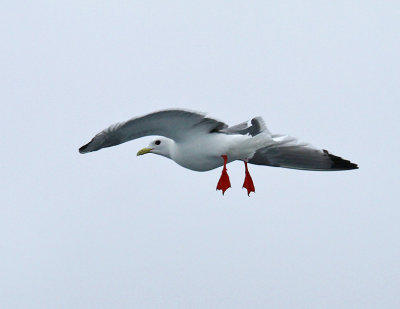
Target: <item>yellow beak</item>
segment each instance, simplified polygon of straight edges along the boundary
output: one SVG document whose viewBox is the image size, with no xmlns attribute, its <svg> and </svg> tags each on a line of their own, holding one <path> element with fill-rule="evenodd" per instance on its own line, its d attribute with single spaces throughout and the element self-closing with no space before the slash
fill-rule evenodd
<svg viewBox="0 0 400 309">
<path fill-rule="evenodd" d="M 143 155 L 148 153 L 153 149 L 151 148 L 144 148 L 142 149 L 137 152 L 137 156 Z"/>
</svg>

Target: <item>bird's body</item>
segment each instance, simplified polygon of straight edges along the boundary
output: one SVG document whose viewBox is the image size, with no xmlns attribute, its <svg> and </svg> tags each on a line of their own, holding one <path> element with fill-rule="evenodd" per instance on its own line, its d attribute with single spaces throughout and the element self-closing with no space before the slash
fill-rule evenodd
<svg viewBox="0 0 400 309">
<path fill-rule="evenodd" d="M 172 140 L 172 149 L 170 158 L 178 164 L 188 169 L 196 171 L 208 171 L 223 166 L 224 162 L 221 158 L 221 154 L 226 154 L 228 158 L 228 163 L 237 160 L 244 160 L 252 158 L 257 150 L 268 144 L 267 136 L 261 135 L 255 137 L 244 135 L 229 135 L 216 133 L 212 133 L 207 136 L 201 136 L 185 143 L 174 143 Z M 209 147 L 204 147 L 205 144 Z"/>
<path fill-rule="evenodd" d="M 245 162 L 246 174 L 244 185 L 249 193 L 254 191 L 254 186 L 247 168 L 247 163 L 299 169 L 327 171 L 336 170 L 345 170 L 359 168 L 355 164 L 305 143 L 301 143 L 291 136 L 271 134 L 260 117 L 252 118 L 251 123 L 246 122 L 230 127 L 220 121 L 207 117 L 201 113 L 179 109 L 172 109 L 152 113 L 141 117 L 133 118 L 125 122 L 115 124 L 97 134 L 90 142 L 79 149 L 81 153 L 96 151 L 103 148 L 117 145 L 143 136 L 158 135 L 163 137 L 154 141 L 146 148 L 139 151 L 138 155 L 152 152 L 171 159 L 185 168 L 196 171 L 207 171 L 224 166 L 220 181 L 218 182 L 217 189 L 224 191 L 231 186 L 226 171 L 226 164 L 236 160 L 241 160 Z"/>
</svg>

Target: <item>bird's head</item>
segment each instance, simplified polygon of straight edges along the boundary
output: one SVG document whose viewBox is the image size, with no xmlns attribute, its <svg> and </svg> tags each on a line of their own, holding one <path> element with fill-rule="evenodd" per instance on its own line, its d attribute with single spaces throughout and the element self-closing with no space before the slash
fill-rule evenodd
<svg viewBox="0 0 400 309">
<path fill-rule="evenodd" d="M 152 153 L 164 156 L 168 158 L 170 158 L 170 153 L 173 141 L 169 139 L 165 138 L 158 138 L 150 143 L 148 146 L 142 149 L 137 152 L 137 156 L 143 155 L 148 153 Z"/>
</svg>

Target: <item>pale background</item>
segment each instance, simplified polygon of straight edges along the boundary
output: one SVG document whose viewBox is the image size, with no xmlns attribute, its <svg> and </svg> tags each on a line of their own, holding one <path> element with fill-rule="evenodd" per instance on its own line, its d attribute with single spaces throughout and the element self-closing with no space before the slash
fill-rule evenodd
<svg viewBox="0 0 400 309">
<path fill-rule="evenodd" d="M 3 1 L 0 10 L 1 167 L 0 224 L 0 308 L 396 308 L 400 308 L 400 233 L 399 166 L 400 2 L 394 1 L 80 1 Z M 360 170 L 343 172 L 311 172 L 254 166 L 250 166 L 257 192 L 249 198 L 241 187 L 244 177 L 243 163 L 233 163 L 228 166 L 233 187 L 224 196 L 214 190 L 221 171 L 198 173 L 183 169 L 170 160 L 152 155 L 136 157 L 136 151 L 149 143 L 150 137 L 82 156 L 77 150 L 102 129 L 115 122 L 169 107 L 182 107 L 206 112 L 232 125 L 261 114 L 272 132 L 290 134 L 358 163 Z"/>
</svg>

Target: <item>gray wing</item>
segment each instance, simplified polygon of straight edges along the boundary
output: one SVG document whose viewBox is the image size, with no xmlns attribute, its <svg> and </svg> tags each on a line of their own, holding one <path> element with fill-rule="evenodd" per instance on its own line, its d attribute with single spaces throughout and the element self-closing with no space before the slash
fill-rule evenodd
<svg viewBox="0 0 400 309">
<path fill-rule="evenodd" d="M 249 122 L 244 122 L 234 126 L 222 129 L 221 132 L 228 134 L 241 134 L 254 136 L 262 132 L 269 135 L 272 143 L 268 146 L 258 150 L 253 157 L 248 162 L 252 164 L 280 167 L 305 170 L 326 171 L 354 169 L 358 168 L 357 164 L 351 162 L 331 154 L 326 150 L 322 150 L 314 147 L 306 143 L 299 142 L 296 138 L 284 135 L 274 134 L 270 133 L 261 117 L 255 117 Z"/>
<path fill-rule="evenodd" d="M 277 135 L 273 134 L 271 138 L 275 141 L 271 145 L 258 150 L 249 162 L 250 163 L 258 165 L 266 165 L 271 166 L 305 170 L 323 171 L 346 170 L 359 168 L 356 164 L 331 154 L 326 150 L 322 150 L 314 147 L 308 144 L 302 143 L 295 138 L 289 136 Z"/>
<path fill-rule="evenodd" d="M 192 137 L 197 134 L 216 132 L 228 127 L 225 123 L 219 121 L 205 116 L 205 114 L 179 109 L 171 109 L 152 113 L 139 117 L 133 118 L 127 121 L 115 124 L 97 134 L 90 142 L 79 149 L 79 153 L 86 153 L 113 146 L 138 138 L 151 135 L 157 135 L 166 137 L 174 140 L 178 142 Z"/>
<path fill-rule="evenodd" d="M 237 125 L 221 129 L 220 132 L 228 134 L 236 134 L 249 135 L 254 136 L 262 132 L 271 135 L 266 126 L 264 120 L 260 117 L 256 117 L 248 121 L 244 122 Z"/>
</svg>

